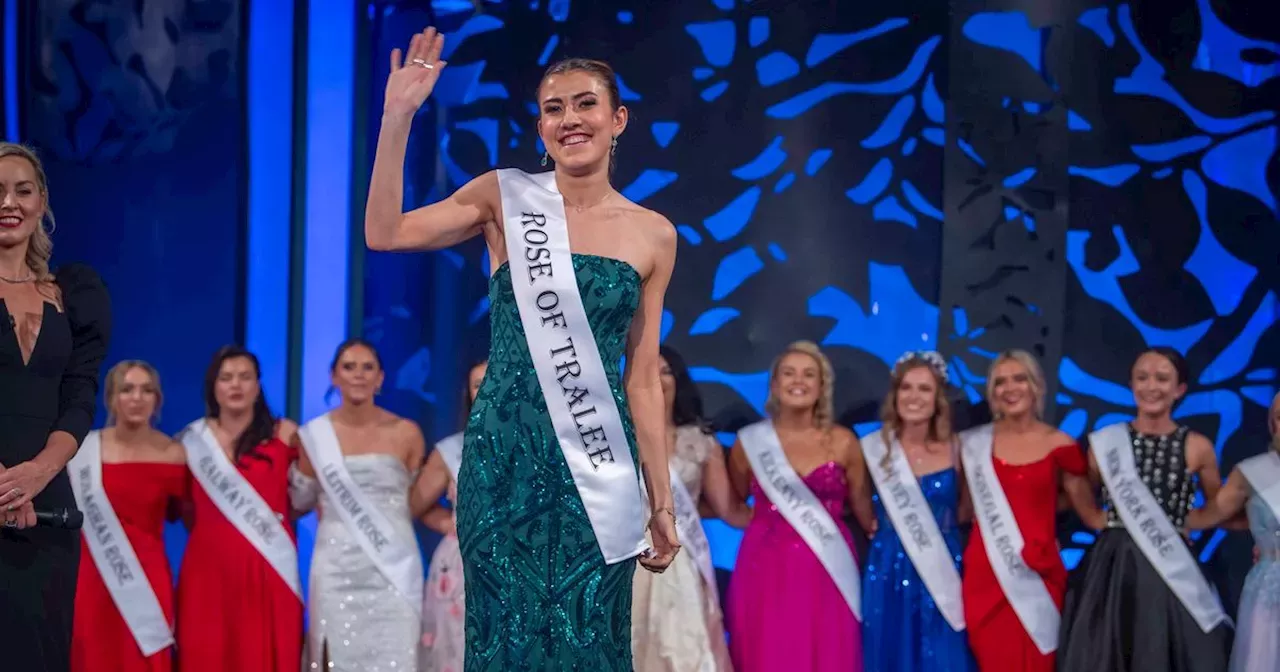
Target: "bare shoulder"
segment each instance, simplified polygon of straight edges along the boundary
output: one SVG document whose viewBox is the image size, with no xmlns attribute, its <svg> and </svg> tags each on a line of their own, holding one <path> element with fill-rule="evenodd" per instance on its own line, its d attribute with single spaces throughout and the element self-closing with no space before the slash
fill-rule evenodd
<svg viewBox="0 0 1280 672">
<path fill-rule="evenodd" d="M 292 444 L 298 432 L 299 427 L 297 423 L 291 419 L 287 418 L 280 418 L 277 424 L 276 435 L 278 439 L 287 444 Z"/>
<path fill-rule="evenodd" d="M 1057 428 L 1047 424 L 1042 424 L 1043 438 L 1047 450 L 1053 450 L 1059 447 L 1070 445 L 1077 443 L 1076 439 Z"/>
<path fill-rule="evenodd" d="M 1216 452 L 1213 443 L 1204 435 L 1194 431 L 1189 431 L 1186 440 L 1186 451 L 1189 458 L 1194 458 L 1199 465 L 1203 465 L 1208 464 L 1210 460 L 1216 460 Z"/>
<path fill-rule="evenodd" d="M 860 443 L 856 435 L 849 429 L 843 426 L 837 425 L 831 428 L 831 435 L 833 442 L 833 446 L 839 453 L 854 453 L 860 451 Z"/>
<path fill-rule="evenodd" d="M 394 416 L 394 429 L 396 436 L 400 438 L 406 445 L 421 445 L 425 443 L 424 436 L 419 425 L 415 422 L 409 419 L 398 416 Z"/>
<path fill-rule="evenodd" d="M 178 464 L 182 464 L 186 462 L 186 455 L 184 446 L 179 442 L 171 439 L 161 434 L 162 439 L 159 446 L 158 455 L 159 461 L 166 463 Z"/>
</svg>

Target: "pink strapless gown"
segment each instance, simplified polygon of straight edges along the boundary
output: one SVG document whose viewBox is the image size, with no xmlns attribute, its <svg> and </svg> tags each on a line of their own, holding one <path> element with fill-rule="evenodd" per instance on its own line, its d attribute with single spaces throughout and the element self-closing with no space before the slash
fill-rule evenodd
<svg viewBox="0 0 1280 672">
<path fill-rule="evenodd" d="M 861 627 L 831 578 L 812 551 L 752 479 L 751 491 L 756 500 L 754 517 L 744 534 L 728 594 L 728 624 L 731 654 L 736 672 L 775 672 L 782 669 L 809 672 L 862 671 Z M 821 466 L 802 479 L 833 517 L 852 550 L 852 535 L 842 519 L 848 488 L 842 467 L 833 462 Z"/>
</svg>

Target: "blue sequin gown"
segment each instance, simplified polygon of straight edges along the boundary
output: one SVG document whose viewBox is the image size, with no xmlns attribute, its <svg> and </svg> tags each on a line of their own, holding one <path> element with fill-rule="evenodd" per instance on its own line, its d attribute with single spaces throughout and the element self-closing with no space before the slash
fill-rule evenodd
<svg viewBox="0 0 1280 672">
<path fill-rule="evenodd" d="M 1259 552 L 1259 560 L 1247 576 L 1243 591 L 1230 667 L 1231 672 L 1273 672 L 1280 669 L 1280 607 L 1280 523 L 1264 500 L 1253 490 L 1246 509 L 1251 531 Z"/>
<path fill-rule="evenodd" d="M 966 633 L 954 631 L 938 609 L 928 590 L 921 580 L 877 494 L 873 500 L 879 528 L 870 545 L 863 575 L 863 647 L 865 672 L 973 672 L 977 669 L 968 648 Z M 948 469 L 918 477 L 918 481 L 956 565 L 960 566 L 962 551 L 961 535 L 957 525 L 958 479 L 955 469 Z"/>
<path fill-rule="evenodd" d="M 606 565 L 555 435 L 528 348 L 513 291 L 509 266 L 503 263 L 490 280 L 491 348 L 487 371 L 468 420 L 458 484 L 457 524 L 466 588 L 466 672 L 542 670 L 596 672 L 632 670 L 631 627 L 633 560 Z M 636 456 L 634 429 L 621 383 L 620 363 L 631 321 L 640 299 L 641 278 L 625 261 L 574 253 L 573 264 L 585 311 L 591 324 L 634 460 Z"/>
</svg>

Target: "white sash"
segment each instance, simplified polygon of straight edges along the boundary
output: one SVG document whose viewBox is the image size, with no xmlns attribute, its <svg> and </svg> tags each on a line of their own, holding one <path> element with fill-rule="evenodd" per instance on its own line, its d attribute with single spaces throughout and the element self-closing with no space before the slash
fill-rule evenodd
<svg viewBox="0 0 1280 672">
<path fill-rule="evenodd" d="M 1280 455 L 1271 449 L 1267 452 L 1244 460 L 1238 465 L 1242 473 L 1258 496 L 1266 503 L 1275 517 L 1280 520 Z"/>
<path fill-rule="evenodd" d="M 1089 442 L 1100 468 L 1101 477 L 1111 496 L 1112 501 L 1130 537 L 1204 632 L 1208 633 L 1227 619 L 1222 607 L 1200 570 L 1198 564 L 1180 535 L 1140 477 L 1133 456 L 1130 433 L 1126 422 L 1105 427 L 1090 434 Z"/>
<path fill-rule="evenodd" d="M 114 603 L 144 656 L 150 656 L 175 644 L 170 625 L 119 519 L 103 487 L 100 431 L 90 431 L 78 451 L 68 464 L 76 505 L 84 514 L 84 526 L 82 533 L 98 571 Z"/>
<path fill-rule="evenodd" d="M 439 441 L 435 447 L 440 453 L 455 484 L 457 483 L 461 464 L 462 453 L 464 442 L 464 432 L 458 432 Z"/>
<path fill-rule="evenodd" d="M 861 623 L 860 584 L 860 572 L 852 550 L 829 513 L 788 462 L 772 422 L 766 419 L 743 428 L 738 435 L 757 481 L 771 502 L 815 554 L 834 582 L 857 620 Z"/>
<path fill-rule="evenodd" d="M 556 435 L 606 563 L 611 564 L 630 559 L 648 548 L 643 529 L 644 514 L 637 470 L 580 293 L 573 264 L 563 203 L 552 172 L 530 175 L 515 169 L 498 170 L 507 249 L 514 294 L 537 376 Z"/>
<path fill-rule="evenodd" d="M 861 444 L 869 470 L 878 490 L 881 503 L 889 517 L 908 555 L 943 616 L 955 631 L 965 630 L 960 576 L 933 513 L 897 439 L 892 440 L 896 450 L 890 450 L 889 465 L 887 469 L 881 466 L 887 449 L 881 432 L 876 432 L 863 438 Z"/>
<path fill-rule="evenodd" d="M 970 487 L 975 513 L 987 555 L 997 580 L 1024 628 L 1042 654 L 1049 654 L 1057 649 L 1060 620 L 1059 610 L 1041 576 L 1025 564 L 1021 554 L 1025 543 L 1010 505 L 994 469 L 993 458 L 993 427 L 988 424 L 963 432 L 961 436 L 963 463 Z"/>
<path fill-rule="evenodd" d="M 301 594 L 296 547 L 282 521 L 229 459 L 205 420 L 201 419 L 188 425 L 182 439 L 187 455 L 188 465 L 194 477 L 221 513 L 261 555 L 300 600 Z"/>
<path fill-rule="evenodd" d="M 303 447 L 315 470 L 318 480 L 334 505 L 325 511 L 335 510 L 366 554 L 381 573 L 416 612 L 421 613 L 422 572 L 416 539 L 404 540 L 383 513 L 374 505 L 347 469 L 339 440 L 329 415 L 325 413 L 300 427 L 299 434 Z"/>
</svg>

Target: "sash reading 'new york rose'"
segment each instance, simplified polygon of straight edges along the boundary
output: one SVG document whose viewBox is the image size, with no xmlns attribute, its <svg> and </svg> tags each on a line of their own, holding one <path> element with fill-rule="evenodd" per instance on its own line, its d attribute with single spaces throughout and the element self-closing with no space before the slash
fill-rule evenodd
<svg viewBox="0 0 1280 672">
<path fill-rule="evenodd" d="M 329 417 L 326 413 L 307 423 L 298 430 L 304 448 L 316 472 L 317 478 L 343 522 L 381 574 L 394 586 L 397 592 L 416 612 L 421 613 L 423 579 L 416 539 L 404 539 L 354 480 L 347 469 L 337 434 Z"/>
<path fill-rule="evenodd" d="M 993 461 L 993 429 L 990 424 L 961 433 L 963 462 L 986 552 L 996 578 L 1024 628 L 1042 654 L 1048 654 L 1056 650 L 1061 615 L 1042 577 L 1024 563 L 1021 555 L 1025 542 L 1010 505 L 995 471 Z"/>
<path fill-rule="evenodd" d="M 1114 506 L 1131 538 L 1203 631 L 1207 633 L 1226 620 L 1226 615 L 1181 536 L 1141 479 L 1135 464 L 1127 422 L 1105 427 L 1090 434 L 1089 441 Z"/>
<path fill-rule="evenodd" d="M 301 593 L 296 548 L 282 521 L 229 459 L 205 420 L 201 419 L 190 424 L 182 434 L 190 471 L 218 510 L 262 556 L 296 596 L 301 600 Z"/>
<path fill-rule="evenodd" d="M 510 274 L 514 294 L 531 357 L 559 444 L 575 483 L 606 564 L 614 564 L 634 557 L 648 548 L 643 529 L 645 519 L 638 476 L 621 419 L 581 297 L 572 260 L 564 205 L 552 172 L 531 175 L 513 168 L 498 171 Z"/>
<path fill-rule="evenodd" d="M 897 439 L 893 439 L 892 449 L 886 445 L 880 431 L 862 438 L 861 443 L 868 467 L 884 507 L 909 557 L 941 613 L 954 630 L 961 631 L 965 629 L 960 577 L 953 559 L 927 501 Z M 887 450 L 890 455 L 887 468 L 882 465 Z"/>
<path fill-rule="evenodd" d="M 827 510 L 790 465 L 771 421 L 765 420 L 748 426 L 740 431 L 738 435 L 757 482 L 773 504 L 814 553 L 833 580 L 855 617 L 861 623 L 860 586 L 860 572 L 851 548 Z"/>
<path fill-rule="evenodd" d="M 87 435 L 78 452 L 67 465 L 77 506 L 85 514 L 82 533 L 98 571 L 114 603 L 144 656 L 150 656 L 173 645 L 174 639 L 168 620 L 117 515 L 103 488 L 100 432 L 92 431 Z"/>
</svg>

